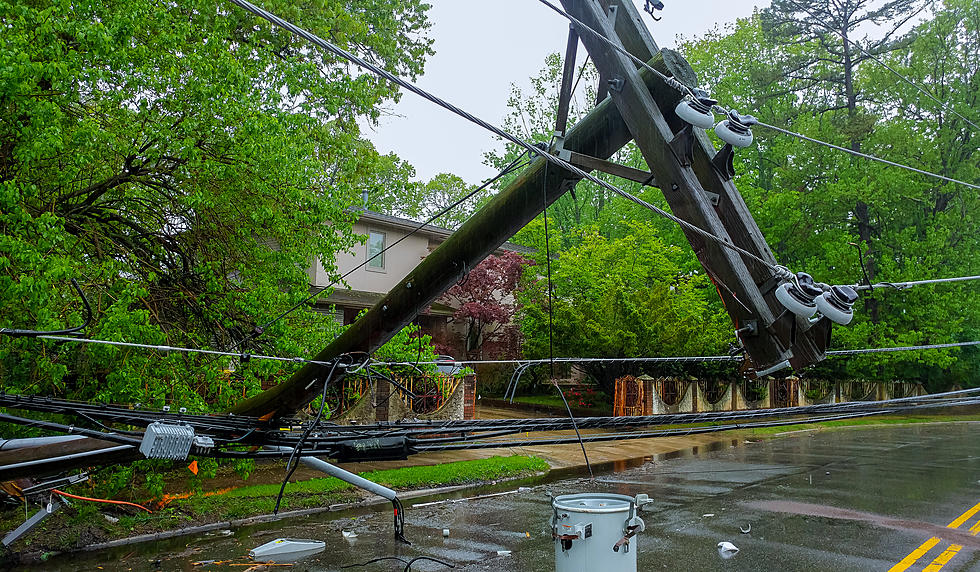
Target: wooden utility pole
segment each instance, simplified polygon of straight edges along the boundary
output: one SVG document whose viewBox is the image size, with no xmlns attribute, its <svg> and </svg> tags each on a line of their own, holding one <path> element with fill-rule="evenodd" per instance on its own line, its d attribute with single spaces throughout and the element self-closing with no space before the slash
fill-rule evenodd
<svg viewBox="0 0 980 572">
<path fill-rule="evenodd" d="M 673 112 L 682 94 L 587 31 L 572 29 L 568 53 L 575 53 L 572 44 L 575 35 L 583 42 L 600 73 L 599 94 L 609 94 L 568 132 L 554 153 L 582 169 L 596 169 L 660 188 L 675 215 L 766 261 L 764 265 L 685 229 L 685 233 L 701 264 L 718 288 L 746 354 L 746 372 L 750 377 L 788 365 L 798 369 L 822 359 L 829 341 L 831 322 L 824 317 L 813 324 L 785 310 L 773 294 L 780 281 L 770 266 L 777 262 L 726 169 L 727 155 L 719 157 L 703 131 L 688 128 Z M 345 354 L 376 351 L 476 265 L 579 181 L 579 176 L 539 158 L 432 253 L 347 331 L 315 356 L 316 361 L 327 362 Z M 657 48 L 632 0 L 561 0 L 567 12 L 659 71 L 693 88 L 698 86 L 695 73 L 678 53 Z M 309 363 L 281 384 L 238 404 L 231 412 L 266 418 L 288 415 L 309 403 L 320 393 L 329 368 Z M 609 163 L 607 159 L 633 139 L 650 167 L 649 173 Z M 61 470 L 83 465 L 62 456 Z M 93 442 L 73 445 L 88 451 L 102 449 Z M 23 452 L 35 458 L 45 457 L 44 451 Z"/>
<path fill-rule="evenodd" d="M 672 112 L 682 94 L 585 30 L 572 30 L 570 41 L 577 35 L 585 45 L 599 71 L 610 85 L 609 96 L 569 131 L 557 153 L 590 157 L 604 162 L 631 139 L 636 142 L 674 214 L 729 243 L 741 247 L 774 266 L 776 262 L 762 234 L 728 174 L 711 163 L 716 151 L 702 131 L 686 130 L 694 138 L 691 157 L 677 152 L 676 139 L 686 125 Z M 573 173 L 538 160 L 458 230 L 347 331 L 314 358 L 318 361 L 328 361 L 347 352 L 374 352 L 459 279 L 580 180 Z M 716 285 L 737 330 L 750 364 L 749 374 L 789 365 L 799 368 L 821 359 L 829 339 L 830 321 L 823 318 L 815 326 L 785 310 L 772 294 L 779 282 L 772 269 L 690 231 L 684 231 L 697 256 Z M 631 0 L 561 0 L 567 11 L 592 29 L 619 43 L 635 56 L 692 87 L 697 87 L 695 73 L 677 52 L 659 51 Z M 285 382 L 234 407 L 234 413 L 260 416 L 285 414 L 305 405 L 319 393 L 325 367 L 308 364 Z"/>
</svg>

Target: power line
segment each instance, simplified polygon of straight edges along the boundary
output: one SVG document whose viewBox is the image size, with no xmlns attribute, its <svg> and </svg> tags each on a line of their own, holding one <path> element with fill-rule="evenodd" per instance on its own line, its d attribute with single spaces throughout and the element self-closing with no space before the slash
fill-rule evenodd
<svg viewBox="0 0 980 572">
<path fill-rule="evenodd" d="M 408 233 L 368 258 L 363 262 L 323 288 L 319 288 L 271 320 L 258 327 L 255 333 L 251 334 L 246 338 L 234 344 L 231 349 L 235 348 L 260 334 L 267 328 L 279 321 L 326 290 L 334 286 L 388 251 L 413 235 L 440 217 L 449 212 L 488 187 L 504 176 L 526 165 L 530 160 L 519 163 L 524 156 L 516 157 L 512 162 L 490 179 L 485 182 L 480 186 L 419 224 Z"/>
<path fill-rule="evenodd" d="M 267 355 L 202 349 L 174 346 L 127 342 L 90 338 L 78 338 L 59 336 L 43 335 L 36 338 L 62 342 L 71 342 L 143 349 L 159 351 L 234 357 L 242 359 L 248 359 L 269 360 L 283 362 L 289 362 L 301 364 L 311 364 L 325 366 L 330 366 L 334 362 L 311 360 L 299 357 L 286 357 Z"/>
<path fill-rule="evenodd" d="M 824 146 L 856 156 L 865 159 L 881 163 L 886 165 L 903 169 L 937 179 L 975 189 L 980 189 L 980 186 L 913 167 L 850 149 L 831 143 L 817 139 L 798 133 L 759 121 L 757 124 L 762 127 L 809 142 Z"/>
<path fill-rule="evenodd" d="M 664 356 L 625 358 L 596 358 L 562 357 L 543 359 L 481 360 L 465 360 L 452 362 L 464 366 L 485 364 L 528 366 L 553 363 L 691 363 L 732 362 L 741 359 L 735 356 L 725 355 L 713 356 Z M 316 365 L 327 367 L 333 365 L 334 361 L 320 361 L 297 357 L 287 357 L 257 354 L 249 354 L 173 346 L 127 342 L 90 338 L 79 338 L 45 335 L 37 338 L 61 342 L 104 345 L 151 350 L 155 351 L 213 355 L 230 357 Z M 826 356 L 849 355 L 854 354 L 928 350 L 980 345 L 979 341 L 944 344 L 828 351 Z M 362 365 L 392 367 L 403 366 L 410 367 L 420 365 L 437 365 L 446 363 L 439 361 L 402 362 L 387 362 L 370 360 Z M 952 281 L 947 278 L 940 281 Z"/>
<path fill-rule="evenodd" d="M 541 3 L 570 21 L 578 28 L 585 30 L 604 43 L 663 80 L 671 87 L 683 93 L 694 95 L 691 88 L 681 83 L 676 79 L 660 72 L 607 37 L 547 0 L 537 0 Z M 895 167 L 906 169 L 921 174 L 976 189 L 980 189 L 980 185 L 976 185 L 880 158 L 875 156 L 855 151 L 803 135 L 795 132 L 758 121 L 758 125 L 778 132 L 832 148 L 866 159 L 883 163 Z M 718 111 L 727 114 L 730 110 L 720 105 L 715 105 Z"/>
<path fill-rule="evenodd" d="M 660 215 L 688 230 L 759 263 L 782 275 L 780 268 L 755 254 L 722 239 L 714 234 L 651 204 L 607 182 L 602 180 L 558 157 L 533 145 L 469 113 L 376 65 L 369 62 L 283 19 L 244 0 L 227 0 L 230 2 L 266 20 L 303 38 L 317 46 L 331 53 L 347 60 L 459 116 L 532 153 L 538 154 L 545 160 L 597 185 Z"/>
<path fill-rule="evenodd" d="M 972 341 L 968 342 L 963 342 L 943 344 L 922 345 L 886 348 L 874 348 L 850 350 L 839 350 L 829 351 L 824 355 L 831 356 L 843 356 L 876 353 L 885 353 L 907 351 L 914 351 L 943 349 L 965 347 L 980 346 L 980 341 Z"/>
<path fill-rule="evenodd" d="M 871 53 L 858 43 L 837 30 L 820 22 L 818 17 L 804 7 L 803 9 L 809 14 L 816 19 L 817 23 L 825 29 L 834 33 L 842 38 L 846 42 L 858 49 L 863 55 L 879 64 L 904 82 L 910 85 L 937 103 L 945 110 L 957 116 L 977 130 L 980 130 L 980 126 L 961 114 L 950 106 L 947 102 L 941 100 L 923 87 L 913 81 Z"/>
<path fill-rule="evenodd" d="M 852 285 L 855 290 L 873 290 L 876 288 L 892 288 L 902 290 L 919 285 L 957 282 L 966 281 L 980 280 L 980 275 L 968 276 L 922 280 L 902 282 L 882 282 L 871 285 L 865 284 Z"/>
</svg>

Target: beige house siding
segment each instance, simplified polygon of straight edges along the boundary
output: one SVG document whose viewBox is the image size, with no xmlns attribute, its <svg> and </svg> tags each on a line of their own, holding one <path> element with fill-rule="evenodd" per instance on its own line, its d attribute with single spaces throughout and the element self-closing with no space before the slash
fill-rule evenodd
<svg viewBox="0 0 980 572">
<path fill-rule="evenodd" d="M 336 262 L 340 275 L 351 273 L 346 279 L 348 289 L 338 285 L 329 297 L 318 304 L 321 312 L 333 314 L 340 323 L 351 323 L 360 310 L 371 307 L 403 279 L 431 252 L 441 244 L 453 232 L 447 229 L 428 225 L 406 238 L 419 224 L 415 221 L 363 210 L 353 228 L 354 233 L 367 237 L 371 231 L 384 233 L 386 248 L 403 238 L 401 242 L 384 252 L 384 268 L 359 267 L 368 260 L 368 240 L 337 256 Z M 434 303 L 425 315 L 419 317 L 423 330 L 432 335 L 434 341 L 446 347 L 460 345 L 464 332 L 464 325 L 455 323 L 450 319 L 455 309 L 440 303 Z M 331 282 L 320 261 L 314 261 L 308 271 L 311 289 L 321 289 L 329 286 Z M 530 252 L 525 247 L 506 242 L 497 252 L 509 251 Z M 502 293 L 502 298 L 510 297 L 511 293 Z"/>
</svg>

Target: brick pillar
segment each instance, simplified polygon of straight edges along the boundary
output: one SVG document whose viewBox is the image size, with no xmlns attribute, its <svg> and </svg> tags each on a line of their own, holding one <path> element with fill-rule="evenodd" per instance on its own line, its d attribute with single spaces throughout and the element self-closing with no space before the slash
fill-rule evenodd
<svg viewBox="0 0 980 572">
<path fill-rule="evenodd" d="M 642 409 L 642 415 L 647 416 L 653 414 L 653 404 L 654 392 L 656 391 L 653 378 L 647 376 L 643 376 L 639 379 L 642 381 L 643 400 Z"/>
<path fill-rule="evenodd" d="M 464 377 L 463 384 L 464 395 L 463 408 L 463 419 L 468 420 L 475 419 L 476 395 L 476 378 L 475 374 L 469 374 Z"/>
<path fill-rule="evenodd" d="M 381 380 L 377 380 L 375 384 L 375 403 L 377 404 L 375 410 L 375 420 L 379 422 L 385 422 L 389 421 L 389 400 L 395 397 L 390 395 L 392 390 L 391 386 L 387 381 Z"/>
</svg>

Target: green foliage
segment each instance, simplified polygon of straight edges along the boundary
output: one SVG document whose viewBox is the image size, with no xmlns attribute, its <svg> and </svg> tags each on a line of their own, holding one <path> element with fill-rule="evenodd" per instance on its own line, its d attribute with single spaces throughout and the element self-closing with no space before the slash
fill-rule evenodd
<svg viewBox="0 0 980 572">
<path fill-rule="evenodd" d="M 88 335 L 109 340 L 209 348 L 229 347 L 308 293 L 307 264 L 318 258 L 335 279 L 334 252 L 354 244 L 348 207 L 357 203 L 364 184 L 405 166 L 392 156 L 382 157 L 359 136 L 358 120 L 376 121 L 382 105 L 399 97 L 392 84 L 356 70 L 224 2 L 197 0 L 166 6 L 113 0 L 49 1 L 0 0 L 4 47 L 0 61 L 0 327 L 55 329 L 82 322 L 81 304 L 67 284 L 72 276 L 80 281 L 97 315 Z M 259 390 L 260 382 L 285 378 L 295 366 L 255 360 L 227 375 L 237 365 L 226 359 L 102 346 L 66 344 L 22 338 L 0 344 L 0 376 L 4 390 L 159 406 L 167 402 L 197 410 L 223 407 Z M 322 1 L 313 6 L 274 0 L 263 6 L 401 75 L 415 78 L 429 52 L 427 5 L 418 0 Z M 247 352 L 310 356 L 339 332 L 333 320 L 304 306 L 240 349 Z"/>
<path fill-rule="evenodd" d="M 527 278 L 528 284 L 519 297 L 522 307 L 519 313 L 525 340 L 525 356 L 534 358 L 547 357 L 553 342 L 555 355 L 583 357 L 627 357 L 713 355 L 723 350 L 732 338 L 729 317 L 712 309 L 708 300 L 716 295 L 711 282 L 702 272 L 685 269 L 686 253 L 679 247 L 666 244 L 651 225 L 636 222 L 627 224 L 628 231 L 623 238 L 611 239 L 602 236 L 594 226 L 579 229 L 578 245 L 566 249 L 551 263 L 553 335 L 549 338 L 548 294 L 543 260 Z M 615 378 L 635 370 L 636 365 L 588 364 L 585 369 L 610 394 Z"/>
<path fill-rule="evenodd" d="M 817 280 L 837 284 L 853 284 L 865 280 L 854 243 L 860 245 L 871 281 L 899 281 L 977 274 L 980 195 L 975 190 L 859 159 L 756 128 L 757 145 L 736 154 L 737 184 L 781 264 L 811 273 Z M 832 32 L 815 39 L 802 30 L 774 42 L 764 29 L 763 18 L 756 14 L 723 33 L 715 32 L 685 45 L 684 53 L 721 102 L 809 136 L 976 184 L 980 170 L 977 131 L 878 64 L 849 47 L 851 58 L 843 58 L 844 42 Z M 946 343 L 979 339 L 980 305 L 975 283 L 921 286 L 907 291 L 880 289 L 862 295 L 851 326 L 834 328 L 833 344 L 838 349 Z M 978 20 L 975 2 L 949 1 L 942 5 L 905 37 L 886 42 L 858 39 L 889 65 L 970 117 L 977 101 Z M 811 374 L 823 377 L 921 381 L 934 390 L 977 383 L 980 354 L 972 349 L 881 354 L 823 361 Z M 885 13 L 882 22 L 888 29 L 912 12 Z M 833 20 L 856 38 L 855 23 Z M 774 3 L 774 9 L 800 2 Z"/>
</svg>

